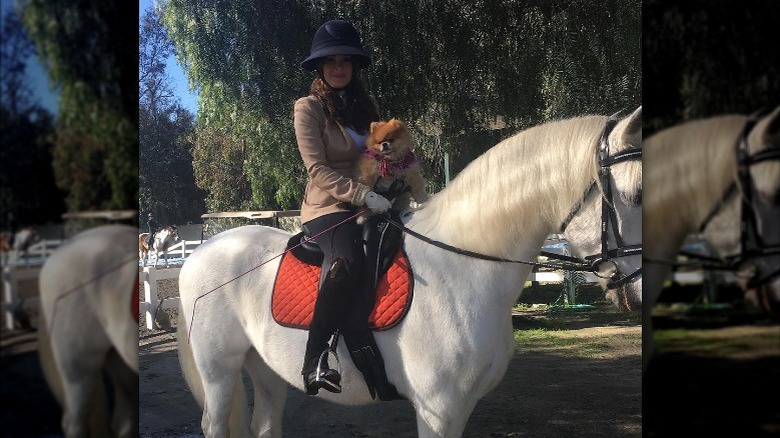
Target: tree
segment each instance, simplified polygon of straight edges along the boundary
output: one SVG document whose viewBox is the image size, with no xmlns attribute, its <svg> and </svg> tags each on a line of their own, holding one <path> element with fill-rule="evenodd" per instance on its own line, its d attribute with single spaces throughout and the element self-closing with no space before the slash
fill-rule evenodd
<svg viewBox="0 0 780 438">
<path fill-rule="evenodd" d="M 780 16 L 780 8 L 772 0 L 753 0 L 747 4 L 733 0 L 713 2 L 701 0 L 678 2 L 666 0 L 645 1 L 643 51 L 643 65 L 645 76 L 652 79 L 645 82 L 645 96 L 646 106 L 644 130 L 648 134 L 682 121 L 729 113 L 751 114 L 765 106 L 777 105 L 780 94 L 780 54 L 776 47 L 776 29 Z"/>
<path fill-rule="evenodd" d="M 154 211 L 159 219 L 167 223 L 179 223 L 197 220 L 205 210 L 204 194 L 195 184 L 191 153 L 194 122 L 194 117 L 181 106 L 170 86 L 170 79 L 165 70 L 165 60 L 173 54 L 173 47 L 160 23 L 158 13 L 153 9 L 148 9 L 142 17 L 140 26 L 139 77 L 140 100 L 139 105 L 139 169 L 141 217 L 147 211 Z"/>
<path fill-rule="evenodd" d="M 35 53 L 35 47 L 28 37 L 15 8 L 9 8 L 2 18 L 2 43 L 0 53 L 0 97 L 9 117 L 14 118 L 31 105 L 32 89 L 25 79 L 26 65 L 27 58 Z"/>
<path fill-rule="evenodd" d="M 377 99 L 382 117 L 401 117 L 414 133 L 431 189 L 438 190 L 444 185 L 442 154 L 449 153 L 454 173 L 506 136 L 546 120 L 589 113 L 611 113 L 635 108 L 640 103 L 641 78 L 639 57 L 641 2 L 592 2 L 585 0 L 543 2 L 443 0 L 389 1 L 380 3 L 367 1 L 270 1 L 212 2 L 203 0 L 167 0 L 162 21 L 175 44 L 180 63 L 185 66 L 190 83 L 200 90 L 197 124 L 247 145 L 243 163 L 233 163 L 249 181 L 255 208 L 299 207 L 305 180 L 293 133 L 291 108 L 295 99 L 306 94 L 313 76 L 298 67 L 309 52 L 311 38 L 319 26 L 328 19 L 343 18 L 357 25 L 373 63 L 363 74 L 372 95 Z M 196 154 L 195 168 L 210 166 L 196 157 L 213 157 L 211 153 Z M 211 149 L 216 145 L 196 142 L 196 149 Z"/>
<path fill-rule="evenodd" d="M 36 46 L 38 54 L 48 71 L 50 79 L 60 89 L 59 112 L 57 116 L 54 154 L 54 168 L 58 187 L 68 191 L 66 202 L 69 210 L 116 209 L 137 209 L 138 191 L 138 146 L 137 31 L 125 17 L 133 12 L 134 4 L 84 0 L 62 2 L 55 0 L 29 0 L 24 3 L 23 22 Z"/>
<path fill-rule="evenodd" d="M 10 214 L 18 225 L 43 223 L 58 219 L 64 210 L 63 195 L 55 186 L 51 162 L 52 158 L 53 116 L 34 101 L 31 87 L 26 76 L 27 61 L 35 52 L 35 47 L 28 37 L 15 8 L 9 8 L 2 16 L 2 36 L 0 47 L 0 129 L 2 135 L 2 146 L 0 150 L 0 206 L 2 229 L 6 230 L 10 225 Z"/>
</svg>

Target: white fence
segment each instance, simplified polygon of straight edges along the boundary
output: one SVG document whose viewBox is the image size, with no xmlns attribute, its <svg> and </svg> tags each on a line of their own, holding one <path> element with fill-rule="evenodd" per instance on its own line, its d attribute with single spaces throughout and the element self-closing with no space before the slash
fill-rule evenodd
<svg viewBox="0 0 780 438">
<path fill-rule="evenodd" d="M 27 255 L 19 260 L 7 261 L 2 273 L 2 301 L 0 309 L 5 322 L 4 327 L 13 330 L 15 321 L 15 312 L 37 307 L 37 297 L 20 297 L 18 293 L 20 282 L 37 278 L 44 260 L 59 246 L 61 240 L 43 240 L 30 247 Z M 168 265 L 165 269 L 165 261 L 161 259 L 156 268 L 152 266 L 142 267 L 139 260 L 139 284 L 143 285 L 143 297 L 139 305 L 139 311 L 145 315 L 145 326 L 149 329 L 155 329 L 155 320 L 161 310 L 178 308 L 179 302 L 178 296 L 160 300 L 158 281 L 177 278 L 184 260 L 204 241 L 198 240 L 181 240 L 168 249 Z M 695 271 L 674 273 L 674 281 L 683 284 L 698 284 L 707 283 L 708 272 Z M 564 281 L 564 273 L 560 271 L 546 271 L 544 272 L 532 272 L 527 281 L 559 283 Z M 597 277 L 591 273 L 585 273 L 585 282 L 597 282 Z"/>
<path fill-rule="evenodd" d="M 43 239 L 31 245 L 24 254 L 18 254 L 12 249 L 8 254 L 3 256 L 2 263 L 3 266 L 33 265 L 42 265 L 46 258 L 54 252 L 60 245 L 62 241 L 58 239 Z"/>
<path fill-rule="evenodd" d="M 19 294 L 20 286 L 22 281 L 36 280 L 39 276 L 42 265 L 38 264 L 36 265 L 22 266 L 3 266 L 2 271 L 2 288 L 3 292 L 2 301 L 0 304 L 0 311 L 4 322 L 3 327 L 9 330 L 13 330 L 17 321 L 17 312 L 31 309 L 37 311 L 39 304 L 39 298 L 37 293 L 32 296 L 24 297 Z"/>
<path fill-rule="evenodd" d="M 140 303 L 139 308 L 139 313 L 143 314 L 145 318 L 146 328 L 151 330 L 156 328 L 154 323 L 159 311 L 165 309 L 173 309 L 178 308 L 179 302 L 179 297 L 167 298 L 160 301 L 158 290 L 158 280 L 162 280 L 178 278 L 181 267 L 172 267 L 164 269 L 156 269 L 153 267 L 143 267 L 139 272 L 139 284 L 143 285 L 143 299 Z"/>
<path fill-rule="evenodd" d="M 196 249 L 204 240 L 180 240 L 179 242 L 169 247 L 166 257 L 168 259 L 168 263 L 179 264 L 183 263 L 184 259 Z M 161 263 L 164 267 L 165 263 L 164 258 L 161 258 L 158 264 L 158 268 Z M 152 254 L 150 258 L 151 264 L 155 264 L 155 258 Z"/>
</svg>

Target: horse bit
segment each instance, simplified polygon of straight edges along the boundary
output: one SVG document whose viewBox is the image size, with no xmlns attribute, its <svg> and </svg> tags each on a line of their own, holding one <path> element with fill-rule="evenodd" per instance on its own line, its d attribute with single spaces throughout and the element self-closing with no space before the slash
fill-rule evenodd
<svg viewBox="0 0 780 438">
<path fill-rule="evenodd" d="M 619 271 L 614 259 L 624 257 L 641 254 L 642 250 L 642 244 L 626 245 L 619 232 L 617 214 L 614 204 L 614 198 L 611 181 L 611 166 L 624 161 L 633 160 L 640 160 L 642 155 L 641 147 L 633 147 L 610 156 L 608 136 L 619 121 L 616 113 L 609 117 L 600 140 L 598 154 L 600 168 L 598 174 L 600 183 L 603 188 L 601 227 L 601 253 L 587 256 L 584 259 L 588 267 L 587 271 L 593 272 L 597 276 L 608 280 L 607 287 L 611 289 L 624 285 L 640 275 L 642 271 L 641 267 L 630 274 L 615 279 Z M 566 228 L 579 211 L 584 202 L 595 188 L 597 184 L 595 179 L 586 191 L 582 199 L 573 209 L 561 225 L 561 232 L 565 232 Z M 573 261 L 579 261 L 579 259 L 542 251 L 541 255 L 562 260 Z M 609 236 L 610 223 L 617 247 L 609 250 Z"/>
<path fill-rule="evenodd" d="M 514 263 L 572 271 L 592 272 L 597 276 L 608 280 L 607 288 L 616 288 L 632 280 L 641 274 L 641 267 L 632 273 L 615 279 L 619 272 L 614 259 L 634 255 L 641 254 L 642 244 L 626 245 L 620 235 L 618 228 L 617 213 L 615 209 L 611 180 L 611 166 L 624 161 L 641 159 L 641 147 L 633 147 L 613 155 L 609 156 L 609 135 L 619 121 L 616 113 L 609 117 L 601 136 L 597 153 L 599 164 L 598 181 L 603 188 L 606 200 L 602 199 L 601 236 L 601 253 L 580 258 L 542 251 L 540 255 L 565 262 L 558 264 L 523 261 L 501 258 L 459 248 L 431 239 L 418 233 L 391 219 L 386 219 L 390 224 L 415 237 L 435 246 L 458 254 L 490 261 Z M 569 223 L 578 213 L 586 200 L 598 185 L 595 179 L 586 190 L 581 200 L 574 207 L 562 224 L 560 228 L 563 233 Z M 617 247 L 609 250 L 609 233 L 610 223 Z M 608 269 L 603 268 L 606 263 L 613 265 Z"/>
</svg>

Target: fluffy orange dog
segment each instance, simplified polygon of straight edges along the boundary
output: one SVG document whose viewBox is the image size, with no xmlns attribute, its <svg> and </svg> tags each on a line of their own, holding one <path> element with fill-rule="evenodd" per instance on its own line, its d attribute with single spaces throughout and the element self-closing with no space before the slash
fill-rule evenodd
<svg viewBox="0 0 780 438">
<path fill-rule="evenodd" d="M 358 181 L 381 193 L 390 188 L 394 182 L 399 180 L 411 189 L 411 195 L 418 204 L 425 202 L 428 196 L 425 190 L 425 183 L 420 166 L 413 152 L 413 139 L 403 123 L 396 118 L 388 121 L 373 122 L 370 126 L 370 132 L 365 142 L 366 147 L 362 156 L 357 162 L 356 176 Z M 391 199 L 394 209 L 403 210 L 408 209 L 410 200 L 408 196 L 398 196 L 395 200 Z"/>
</svg>

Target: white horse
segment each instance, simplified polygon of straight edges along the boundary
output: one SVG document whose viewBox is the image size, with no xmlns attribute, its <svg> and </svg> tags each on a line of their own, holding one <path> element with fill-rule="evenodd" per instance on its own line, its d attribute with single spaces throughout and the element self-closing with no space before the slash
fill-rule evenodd
<svg viewBox="0 0 780 438">
<path fill-rule="evenodd" d="M 270 309 L 272 289 L 281 254 L 291 234 L 265 226 L 246 226 L 222 232 L 201 245 L 186 261 L 179 276 L 181 306 L 178 327 L 179 356 L 184 375 L 203 411 L 202 428 L 206 437 L 250 436 L 281 437 L 281 420 L 288 385 L 304 390 L 300 372 L 307 335 L 305 330 L 286 328 L 274 322 Z M 459 437 L 476 403 L 501 381 L 514 351 L 511 311 L 531 270 L 531 265 L 483 260 L 453 253 L 407 235 L 402 243 L 414 274 L 414 299 L 404 319 L 394 327 L 374 334 L 385 363 L 388 380 L 415 406 L 419 437 Z M 538 125 L 502 142 L 472 162 L 447 188 L 434 195 L 425 206 L 403 218 L 407 228 L 458 248 L 509 259 L 535 261 L 547 237 L 567 221 L 566 234 L 578 257 L 601 252 L 602 184 L 591 187 L 598 176 L 597 150 L 608 119 L 604 116 L 585 116 Z M 627 244 L 641 243 L 641 206 L 638 202 L 641 183 L 641 159 L 613 163 L 610 185 L 614 194 L 615 222 L 610 222 L 609 231 L 618 231 Z M 362 375 L 349 358 L 343 342 L 338 349 L 341 360 L 343 393 L 320 392 L 319 396 L 337 403 L 352 405 L 373 403 Z M 611 154 L 641 147 L 641 107 L 616 125 L 607 136 Z M 641 275 L 607 293 L 619 306 L 641 307 Z M 604 263 L 624 277 L 641 269 L 641 256 L 636 254 Z M 254 386 L 254 409 L 249 424 L 241 372 L 244 366 Z M 617 241 L 609 232 L 609 243 L 613 248 Z"/>
<path fill-rule="evenodd" d="M 643 160 L 646 165 L 644 204 L 644 264 L 646 304 L 644 308 L 643 359 L 645 369 L 653 353 L 652 344 L 651 310 L 660 293 L 686 237 L 700 231 L 718 256 L 724 259 L 752 250 L 742 245 L 753 245 L 741 237 L 742 211 L 754 217 L 755 231 L 766 246 L 780 246 L 780 158 L 780 107 L 762 118 L 751 128 L 747 125 L 749 118 L 743 115 L 726 115 L 688 122 L 660 131 L 645 140 Z M 749 253 L 737 263 L 739 282 L 748 296 L 756 296 L 762 307 L 780 312 L 780 252 L 762 255 Z M 775 158 L 744 165 L 748 178 L 740 181 L 738 150 L 745 127 L 749 129 L 744 138 L 748 157 L 768 157 L 773 152 Z"/>
<path fill-rule="evenodd" d="M 138 431 L 138 274 L 134 251 L 136 228 L 122 225 L 108 225 L 87 230 L 65 241 L 46 261 L 41 271 L 39 282 L 42 320 L 38 328 L 40 362 L 48 384 L 63 410 L 62 429 L 66 437 L 102 436 L 137 437 Z M 114 410 L 110 424 L 106 411 L 108 404 L 103 383 L 103 370 L 111 377 L 114 397 Z"/>
<path fill-rule="evenodd" d="M 160 255 L 164 258 L 166 267 L 168 266 L 167 253 L 170 246 L 174 243 L 179 240 L 178 232 L 175 225 L 170 225 L 157 232 L 154 237 L 152 248 L 149 248 L 147 243 L 148 233 L 141 233 L 138 238 L 139 250 L 139 257 L 142 261 L 145 268 L 153 254 L 155 261 L 154 266 L 157 266 Z"/>
</svg>

